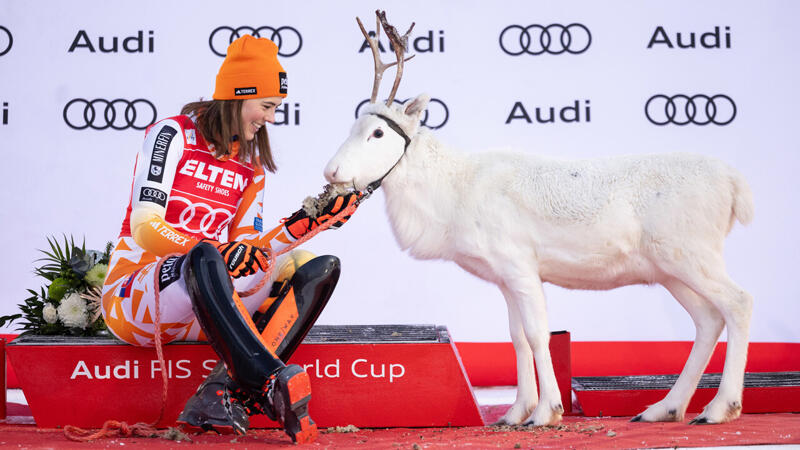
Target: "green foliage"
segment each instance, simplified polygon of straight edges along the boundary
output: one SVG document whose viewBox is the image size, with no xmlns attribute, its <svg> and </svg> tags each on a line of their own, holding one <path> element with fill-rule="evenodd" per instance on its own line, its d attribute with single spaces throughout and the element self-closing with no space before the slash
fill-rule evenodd
<svg viewBox="0 0 800 450">
<path fill-rule="evenodd" d="M 113 242 L 108 242 L 103 252 L 85 249 L 85 241 L 76 247 L 74 237 L 63 235 L 63 245 L 54 237 L 47 237 L 50 251 L 38 250 L 45 255 L 37 260 L 43 264 L 34 268 L 34 273 L 47 281 L 48 287 L 41 286 L 39 292 L 28 288 L 29 295 L 19 306 L 21 313 L 0 316 L 0 327 L 19 321 L 19 330 L 24 334 L 57 335 L 76 335 L 91 336 L 106 328 L 103 318 L 99 317 L 85 328 L 66 327 L 60 319 L 51 324 L 46 321 L 44 311 L 48 303 L 56 309 L 70 293 L 88 294 L 90 286 L 86 279 L 86 273 L 98 264 L 108 264 L 113 246 Z M 88 315 L 93 313 L 92 302 L 89 302 Z"/>
</svg>

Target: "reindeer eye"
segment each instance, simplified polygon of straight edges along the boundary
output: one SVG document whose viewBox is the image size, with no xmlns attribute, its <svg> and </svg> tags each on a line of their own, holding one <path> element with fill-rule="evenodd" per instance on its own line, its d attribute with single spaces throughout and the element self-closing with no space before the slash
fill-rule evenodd
<svg viewBox="0 0 800 450">
<path fill-rule="evenodd" d="M 381 138 L 384 134 L 384 133 L 380 128 L 375 130 L 374 131 L 372 135 L 372 136 L 376 138 Z"/>
</svg>

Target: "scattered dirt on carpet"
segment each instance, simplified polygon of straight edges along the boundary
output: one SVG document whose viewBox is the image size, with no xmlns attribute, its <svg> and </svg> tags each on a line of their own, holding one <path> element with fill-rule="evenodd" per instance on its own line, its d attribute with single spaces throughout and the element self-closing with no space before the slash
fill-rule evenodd
<svg viewBox="0 0 800 450">
<path fill-rule="evenodd" d="M 605 426 L 598 424 L 586 424 L 576 423 L 571 425 L 567 424 L 561 424 L 553 426 L 549 426 L 515 425 L 496 425 L 487 428 L 494 432 L 511 432 L 518 431 L 531 433 L 536 435 L 547 434 L 553 434 L 560 437 L 560 433 L 578 433 L 585 434 L 590 436 L 605 429 Z"/>
<path fill-rule="evenodd" d="M 360 429 L 355 426 L 351 424 L 348 425 L 343 427 L 342 426 L 330 427 L 327 430 L 328 433 L 355 433 L 360 431 Z"/>
<path fill-rule="evenodd" d="M 192 442 L 192 439 L 186 434 L 179 429 L 175 427 L 169 427 L 161 436 L 162 438 L 179 442 L 184 441 Z"/>
</svg>

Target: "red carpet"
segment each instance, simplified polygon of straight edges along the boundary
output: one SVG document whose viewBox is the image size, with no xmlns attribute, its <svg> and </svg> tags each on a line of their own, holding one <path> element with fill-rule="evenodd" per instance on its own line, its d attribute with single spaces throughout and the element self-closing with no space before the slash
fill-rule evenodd
<svg viewBox="0 0 800 450">
<path fill-rule="evenodd" d="M 772 444 L 800 444 L 800 414 L 746 414 L 733 423 L 711 426 L 690 426 L 683 423 L 630 423 L 627 418 L 589 418 L 577 416 L 565 417 L 562 424 L 556 427 L 533 428 L 519 427 L 477 427 L 364 429 L 353 432 L 322 431 L 317 441 L 306 447 L 313 448 L 353 448 L 376 449 L 474 447 L 478 448 L 604 448 L 677 447 L 699 447 Z M 235 444 L 237 448 L 260 447 L 288 447 L 293 445 L 282 432 L 275 430 L 253 430 L 245 437 L 208 433 L 189 436 L 193 442 L 135 438 L 108 438 L 88 443 L 80 443 L 67 440 L 62 429 L 40 429 L 32 425 L 0 424 L 0 447 L 51 448 L 101 448 L 129 446 L 134 448 L 221 447 L 228 448 Z M 506 410 L 505 406 L 481 407 L 486 421 L 494 421 Z M 25 414 L 26 405 L 9 404 L 9 413 Z"/>
</svg>

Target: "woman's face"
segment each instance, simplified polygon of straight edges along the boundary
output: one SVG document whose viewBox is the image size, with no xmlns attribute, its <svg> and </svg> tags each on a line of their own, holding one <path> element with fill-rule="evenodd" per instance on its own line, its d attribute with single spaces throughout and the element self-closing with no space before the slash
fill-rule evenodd
<svg viewBox="0 0 800 450">
<path fill-rule="evenodd" d="M 244 130 L 244 140 L 250 141 L 254 138 L 257 131 L 267 122 L 274 123 L 275 117 L 275 110 L 282 102 L 282 97 L 268 97 L 264 98 L 248 99 L 243 101 L 241 113 L 241 119 Z"/>
</svg>

